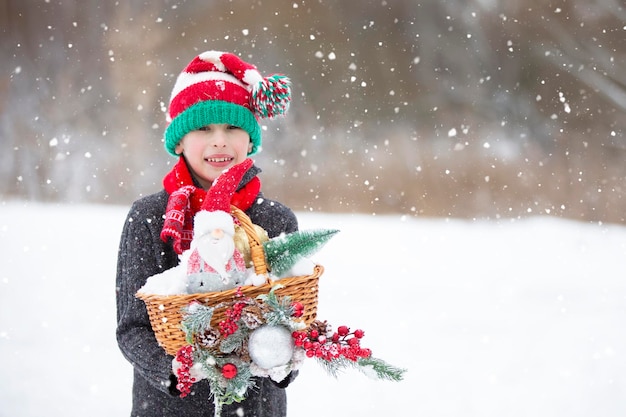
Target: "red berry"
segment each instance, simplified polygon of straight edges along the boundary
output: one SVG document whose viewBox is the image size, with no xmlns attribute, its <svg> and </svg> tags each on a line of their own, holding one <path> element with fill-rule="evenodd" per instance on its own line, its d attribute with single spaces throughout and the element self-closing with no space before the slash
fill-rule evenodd
<svg viewBox="0 0 626 417">
<path fill-rule="evenodd" d="M 231 379 L 235 377 L 237 374 L 237 368 L 234 364 L 230 363 L 226 363 L 222 368 L 222 373 L 223 377 L 227 379 Z"/>
<path fill-rule="evenodd" d="M 339 336 L 345 336 L 349 334 L 349 328 L 346 326 L 339 326 L 337 330 Z"/>
<path fill-rule="evenodd" d="M 356 338 L 361 339 L 364 335 L 364 331 L 360 329 L 358 329 L 354 331 L 354 335 Z"/>
<path fill-rule="evenodd" d="M 296 317 L 301 317 L 303 314 L 304 310 L 304 306 L 299 302 L 294 302 L 292 305 L 294 311 L 293 316 Z"/>
</svg>

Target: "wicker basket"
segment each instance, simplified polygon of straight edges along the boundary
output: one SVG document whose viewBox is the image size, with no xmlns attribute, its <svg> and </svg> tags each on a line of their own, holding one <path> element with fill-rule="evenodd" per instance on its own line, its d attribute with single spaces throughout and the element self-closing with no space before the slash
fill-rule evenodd
<svg viewBox="0 0 626 417">
<path fill-rule="evenodd" d="M 175 355 L 179 348 L 186 344 L 185 335 L 180 325 L 182 318 L 182 308 L 187 306 L 191 301 L 197 301 L 207 306 L 216 306 L 223 303 L 231 302 L 237 294 L 237 288 L 224 291 L 192 294 L 172 295 L 159 295 L 136 293 L 137 297 L 145 302 L 152 327 L 159 345 L 170 355 Z M 283 287 L 274 291 L 279 296 L 289 296 L 293 302 L 300 302 L 304 307 L 304 315 L 298 319 L 308 325 L 315 320 L 317 311 L 318 291 L 318 281 L 323 271 L 323 266 L 316 265 L 312 275 L 283 278 L 276 282 L 267 282 L 260 286 L 243 286 L 239 288 L 243 295 L 252 298 L 269 292 L 274 285 L 279 284 Z M 257 275 L 268 275 L 268 271 L 262 244 L 248 216 L 242 211 L 232 206 L 232 213 L 238 220 L 245 231 L 249 241 L 253 266 Z M 211 326 L 215 326 L 224 319 L 225 306 L 216 308 L 212 315 Z"/>
</svg>

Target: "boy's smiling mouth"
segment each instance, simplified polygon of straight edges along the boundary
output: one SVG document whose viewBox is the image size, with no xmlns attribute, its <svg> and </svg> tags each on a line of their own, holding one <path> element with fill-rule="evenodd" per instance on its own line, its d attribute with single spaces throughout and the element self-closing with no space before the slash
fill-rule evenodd
<svg viewBox="0 0 626 417">
<path fill-rule="evenodd" d="M 205 158 L 206 161 L 210 163 L 220 163 L 229 162 L 233 160 L 235 158 L 231 157 L 208 157 L 210 158 Z"/>
</svg>

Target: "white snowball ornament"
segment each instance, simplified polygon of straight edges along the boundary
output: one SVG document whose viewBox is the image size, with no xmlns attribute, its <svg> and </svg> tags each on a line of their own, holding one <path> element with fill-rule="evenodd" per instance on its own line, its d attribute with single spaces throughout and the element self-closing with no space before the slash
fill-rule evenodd
<svg viewBox="0 0 626 417">
<path fill-rule="evenodd" d="M 248 344 L 249 354 L 253 362 L 262 369 L 271 369 L 280 366 L 286 365 L 292 358 L 294 351 L 294 344 L 291 333 L 286 327 L 282 326 L 264 325 L 253 331 L 249 338 Z"/>
</svg>

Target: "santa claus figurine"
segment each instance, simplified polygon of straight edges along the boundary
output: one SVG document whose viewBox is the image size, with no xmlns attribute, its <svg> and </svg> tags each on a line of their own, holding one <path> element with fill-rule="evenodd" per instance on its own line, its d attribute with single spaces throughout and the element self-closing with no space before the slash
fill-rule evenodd
<svg viewBox="0 0 626 417">
<path fill-rule="evenodd" d="M 207 192 L 202 208 L 194 217 L 194 232 L 190 247 L 183 255 L 182 264 L 186 264 L 187 280 L 187 293 L 195 293 L 221 291 L 244 285 L 248 274 L 243 256 L 240 251 L 236 248 L 234 240 L 235 232 L 234 220 L 230 212 L 230 201 L 241 179 L 252 163 L 249 158 L 245 161 L 231 168 L 218 177 Z"/>
</svg>

